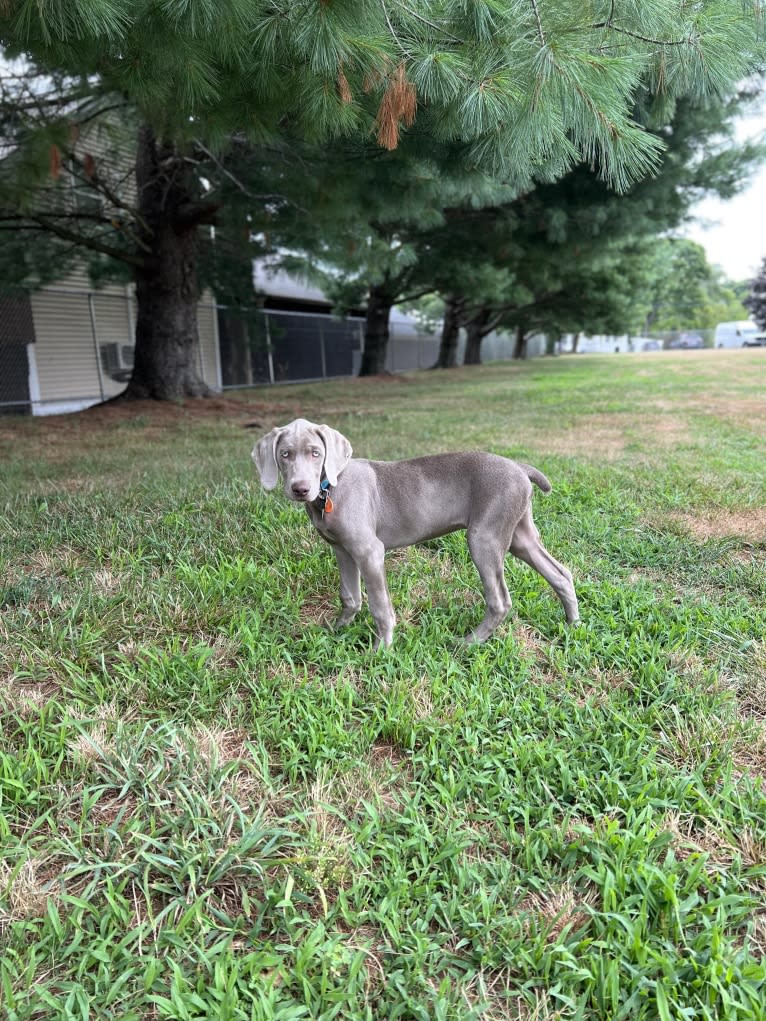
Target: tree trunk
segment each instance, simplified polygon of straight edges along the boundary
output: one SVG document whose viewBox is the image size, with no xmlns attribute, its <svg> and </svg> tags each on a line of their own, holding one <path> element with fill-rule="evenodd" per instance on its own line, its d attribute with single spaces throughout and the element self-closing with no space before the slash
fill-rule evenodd
<svg viewBox="0 0 766 1021">
<path fill-rule="evenodd" d="M 368 298 L 364 339 L 364 349 L 359 376 L 377 375 L 384 371 L 389 337 L 389 318 L 394 299 L 384 285 L 371 285 Z"/>
<path fill-rule="evenodd" d="M 554 356 L 558 354 L 560 350 L 561 338 L 561 333 L 557 331 L 553 331 L 546 333 L 545 340 L 546 349 L 545 353 L 549 356 Z"/>
<path fill-rule="evenodd" d="M 515 341 L 514 350 L 512 356 L 513 359 L 522 359 L 526 357 L 526 347 L 527 337 L 522 325 L 517 325 L 515 333 Z"/>
<path fill-rule="evenodd" d="M 445 309 L 439 353 L 433 368 L 446 368 L 455 367 L 457 359 L 457 350 L 461 325 L 465 303 L 465 299 L 457 295 L 447 295 L 445 302 Z"/>
<path fill-rule="evenodd" d="M 581 332 L 579 331 L 574 334 L 572 342 L 572 349 L 571 353 L 577 353 L 578 349 L 579 341 L 581 336 Z"/>
<path fill-rule="evenodd" d="M 464 359 L 464 365 L 477 365 L 481 363 L 481 346 L 484 338 L 492 330 L 488 328 L 491 312 L 486 309 L 482 309 L 466 323 L 467 338 Z"/>
<path fill-rule="evenodd" d="M 197 277 L 198 227 L 204 220 L 187 180 L 188 168 L 172 144 L 158 141 L 149 125 L 142 125 L 139 131 L 136 165 L 136 179 L 142 223 L 139 228 L 140 249 L 146 263 L 136 270 L 137 312 L 134 371 L 124 395 L 127 399 L 151 398 L 165 400 L 209 395 L 210 391 L 200 374 L 200 352 L 197 325 L 198 281 Z"/>
</svg>

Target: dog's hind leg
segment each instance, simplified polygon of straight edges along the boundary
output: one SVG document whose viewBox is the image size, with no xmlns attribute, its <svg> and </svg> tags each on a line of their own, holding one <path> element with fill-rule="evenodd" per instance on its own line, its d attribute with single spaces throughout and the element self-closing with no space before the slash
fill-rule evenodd
<svg viewBox="0 0 766 1021">
<path fill-rule="evenodd" d="M 547 551 L 540 540 L 539 533 L 532 519 L 531 510 L 528 509 L 521 518 L 514 532 L 510 547 L 510 552 L 538 572 L 551 586 L 563 605 L 568 623 L 576 623 L 579 619 L 579 609 L 572 576 L 569 570 Z"/>
<path fill-rule="evenodd" d="M 507 615 L 511 607 L 511 598 L 506 585 L 504 573 L 504 557 L 507 544 L 503 538 L 485 525 L 470 526 L 467 533 L 467 540 L 472 559 L 481 578 L 486 605 L 484 618 L 476 628 L 466 636 L 466 641 L 471 643 L 482 642 L 488 639 Z"/>
</svg>

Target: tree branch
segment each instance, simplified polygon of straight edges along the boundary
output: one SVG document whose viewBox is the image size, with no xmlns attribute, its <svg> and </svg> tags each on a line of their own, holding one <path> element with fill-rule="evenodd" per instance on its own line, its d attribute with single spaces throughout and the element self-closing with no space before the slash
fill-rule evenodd
<svg viewBox="0 0 766 1021">
<path fill-rule="evenodd" d="M 67 155 L 79 172 L 79 178 L 83 183 L 85 187 L 92 188 L 104 195 L 114 208 L 125 211 L 131 215 L 147 233 L 152 233 L 137 207 L 123 200 L 111 187 L 100 173 L 94 160 L 94 168 L 92 174 L 88 175 L 84 163 L 74 151 L 70 151 Z M 130 176 L 126 173 L 125 177 Z"/>
<path fill-rule="evenodd" d="M 546 42 L 538 6 L 536 0 L 531 0 L 531 2 L 534 12 L 537 25 L 538 35 L 542 46 L 546 46 Z"/>
<path fill-rule="evenodd" d="M 388 26 L 389 32 L 391 36 L 398 44 L 398 40 L 399 41 L 389 17 L 389 15 L 386 7 L 385 0 L 379 0 L 381 8 L 382 8 L 387 26 Z"/>
<path fill-rule="evenodd" d="M 396 303 L 399 304 L 403 302 L 415 300 L 432 293 L 437 289 L 434 287 L 428 287 L 428 288 L 419 290 L 419 291 L 404 295 L 398 298 L 397 299 Z"/>
<path fill-rule="evenodd" d="M 191 227 L 203 224 L 213 224 L 222 204 L 217 202 L 187 202 L 177 208 L 175 219 L 182 227 Z"/>
<path fill-rule="evenodd" d="M 495 317 L 491 317 L 487 324 L 487 333 L 489 333 L 496 329 L 496 328 L 500 323 L 505 314 L 506 310 L 504 309 L 501 311 L 496 313 Z"/>
<path fill-rule="evenodd" d="M 37 227 L 73 243 L 105 255 L 116 260 L 138 268 L 144 268 L 147 262 L 135 253 L 126 252 L 83 235 L 78 234 L 63 227 L 50 220 L 42 214 L 37 214 L 26 217 Z M 36 229 L 30 227 L 26 229 Z"/>
<path fill-rule="evenodd" d="M 432 28 L 450 40 L 460 45 L 464 45 L 465 40 L 453 35 L 444 28 L 429 20 L 406 4 L 400 3 L 398 6 L 402 7 L 409 15 L 427 26 Z"/>
<path fill-rule="evenodd" d="M 128 105 L 124 102 L 114 103 L 115 104 L 105 107 L 99 107 L 89 114 L 78 119 L 76 123 L 78 127 L 115 110 L 124 110 Z"/>
<path fill-rule="evenodd" d="M 110 224 L 111 220 L 107 217 L 97 214 L 72 212 L 64 214 L 67 219 L 84 221 L 106 225 Z M 34 221 L 36 218 L 36 214 L 21 214 L 7 213 L 0 210 L 0 222 L 15 222 L 18 227 L 18 221 Z M 40 214 L 42 217 L 46 214 Z"/>
<path fill-rule="evenodd" d="M 257 194 L 252 192 L 209 150 L 204 146 L 200 140 L 195 139 L 194 144 L 199 148 L 206 158 L 213 162 L 217 169 L 233 183 L 242 194 L 256 202 L 272 202 L 279 201 L 288 203 L 291 201 L 282 194 L 278 193 L 273 193 Z"/>
<path fill-rule="evenodd" d="M 678 40 L 664 40 L 652 38 L 615 24 L 613 20 L 615 12 L 615 0 L 612 0 L 609 16 L 606 20 L 592 25 L 591 29 L 608 29 L 619 34 L 623 34 L 635 39 L 652 45 L 665 46 L 679 46 L 691 44 L 692 40 L 691 37 Z M 531 1 L 535 4 L 535 0 Z"/>
</svg>

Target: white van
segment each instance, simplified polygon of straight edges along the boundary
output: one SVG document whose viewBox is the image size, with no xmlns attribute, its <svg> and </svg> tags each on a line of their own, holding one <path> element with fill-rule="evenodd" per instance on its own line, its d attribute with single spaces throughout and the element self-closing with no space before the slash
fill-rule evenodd
<svg viewBox="0 0 766 1021">
<path fill-rule="evenodd" d="M 766 346 L 766 336 L 753 321 L 747 320 L 745 321 L 726 322 L 718 324 L 715 331 L 714 344 L 715 348 L 727 348 L 757 346 Z"/>
</svg>

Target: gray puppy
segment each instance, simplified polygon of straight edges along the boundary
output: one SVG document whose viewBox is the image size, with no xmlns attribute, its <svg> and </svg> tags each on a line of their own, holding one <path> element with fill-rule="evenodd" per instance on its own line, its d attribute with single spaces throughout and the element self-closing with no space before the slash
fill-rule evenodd
<svg viewBox="0 0 766 1021">
<path fill-rule="evenodd" d="M 362 606 L 360 575 L 364 579 L 379 644 L 390 646 L 396 621 L 385 577 L 384 552 L 465 528 L 470 553 L 482 581 L 486 605 L 484 619 L 465 639 L 471 642 L 484 642 L 505 618 L 512 604 L 504 578 L 504 557 L 508 551 L 534 568 L 552 587 L 563 605 L 569 624 L 579 620 L 578 604 L 570 571 L 550 555 L 541 542 L 531 514 L 532 481 L 546 493 L 552 488 L 546 477 L 533 467 L 485 452 L 450 453 L 395 462 L 353 459 L 350 441 L 331 427 L 300 419 L 274 429 L 258 441 L 252 453 L 264 489 L 273 490 L 282 476 L 287 498 L 304 504 L 312 524 L 333 549 L 339 566 L 342 609 L 335 624 L 348 625 Z"/>
</svg>

